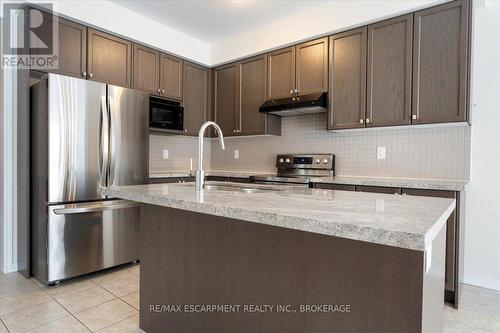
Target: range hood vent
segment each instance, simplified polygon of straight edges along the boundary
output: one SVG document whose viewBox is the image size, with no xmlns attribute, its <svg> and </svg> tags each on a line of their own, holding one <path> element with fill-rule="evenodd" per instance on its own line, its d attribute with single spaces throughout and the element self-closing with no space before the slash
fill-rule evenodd
<svg viewBox="0 0 500 333">
<path fill-rule="evenodd" d="M 290 116 L 326 112 L 327 102 L 327 92 L 318 93 L 286 98 L 270 100 L 266 101 L 260 108 L 259 111 L 263 113 L 280 116 Z"/>
</svg>

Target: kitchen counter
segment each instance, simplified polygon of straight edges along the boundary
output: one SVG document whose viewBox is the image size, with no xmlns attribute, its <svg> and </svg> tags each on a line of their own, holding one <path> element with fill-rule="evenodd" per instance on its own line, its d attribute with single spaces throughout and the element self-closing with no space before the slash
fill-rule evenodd
<svg viewBox="0 0 500 333">
<path fill-rule="evenodd" d="M 311 182 L 316 183 L 344 184 L 351 185 L 376 186 L 427 189 L 453 191 L 463 191 L 469 181 L 465 180 L 423 179 L 413 178 L 383 177 L 361 176 L 344 176 L 340 175 L 332 177 L 323 177 L 311 178 Z M 248 178 L 253 175 L 268 175 L 273 172 L 232 171 L 211 170 L 213 171 L 206 171 L 207 176 L 233 177 L 240 178 Z M 174 172 L 156 173 L 150 174 L 150 178 L 188 177 L 192 175 L 187 171 L 185 172 Z"/>
<path fill-rule="evenodd" d="M 455 207 L 455 199 L 408 196 L 313 189 L 294 189 L 283 191 L 266 191 L 255 193 L 244 193 L 233 191 L 207 190 L 197 193 L 193 183 L 174 183 L 100 188 L 102 194 L 138 202 L 263 224 L 324 235 L 332 236 L 420 251 L 424 251 L 443 227 Z"/>
</svg>

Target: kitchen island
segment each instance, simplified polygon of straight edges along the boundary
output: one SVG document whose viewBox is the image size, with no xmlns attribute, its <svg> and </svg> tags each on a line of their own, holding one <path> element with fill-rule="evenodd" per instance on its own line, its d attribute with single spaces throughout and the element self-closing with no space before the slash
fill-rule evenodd
<svg viewBox="0 0 500 333">
<path fill-rule="evenodd" d="M 147 332 L 434 332 L 442 331 L 446 220 L 455 207 L 455 201 L 451 199 L 312 189 L 283 190 L 266 186 L 254 191 L 241 191 L 218 188 L 196 192 L 193 183 L 111 187 L 100 189 L 103 194 L 143 203 L 141 214 L 141 302 L 140 326 Z"/>
</svg>

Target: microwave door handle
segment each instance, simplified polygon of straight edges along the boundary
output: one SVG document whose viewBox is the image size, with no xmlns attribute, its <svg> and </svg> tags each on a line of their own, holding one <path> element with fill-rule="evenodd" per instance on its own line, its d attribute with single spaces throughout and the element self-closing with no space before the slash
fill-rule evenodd
<svg viewBox="0 0 500 333">
<path fill-rule="evenodd" d="M 99 161 L 100 165 L 99 172 L 99 182 L 101 186 L 106 186 L 106 182 L 108 166 L 109 150 L 108 144 L 109 140 L 109 118 L 106 100 L 106 96 L 101 96 L 100 107 L 100 111 L 99 132 L 100 136 L 99 141 Z"/>
</svg>

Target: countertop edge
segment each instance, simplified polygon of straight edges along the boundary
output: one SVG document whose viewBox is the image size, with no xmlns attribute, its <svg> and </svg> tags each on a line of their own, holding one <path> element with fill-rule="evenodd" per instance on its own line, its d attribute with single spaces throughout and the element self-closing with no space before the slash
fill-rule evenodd
<svg viewBox="0 0 500 333">
<path fill-rule="evenodd" d="M 147 196 L 128 193 L 116 189 L 103 187 L 98 190 L 103 194 L 127 200 L 148 204 L 156 205 L 200 213 L 230 218 L 267 225 L 330 236 L 338 237 L 371 243 L 396 247 L 406 249 L 420 251 L 425 251 L 432 242 L 444 225 L 448 217 L 456 206 L 453 203 L 442 215 L 425 235 L 421 235 L 399 231 L 389 231 L 377 228 L 373 228 L 343 223 L 329 223 L 325 226 L 325 222 L 312 219 L 308 219 L 272 213 L 262 212 L 246 209 L 222 207 L 206 204 L 195 203 L 152 195 Z M 242 219 L 242 215 L 247 217 Z"/>
</svg>

